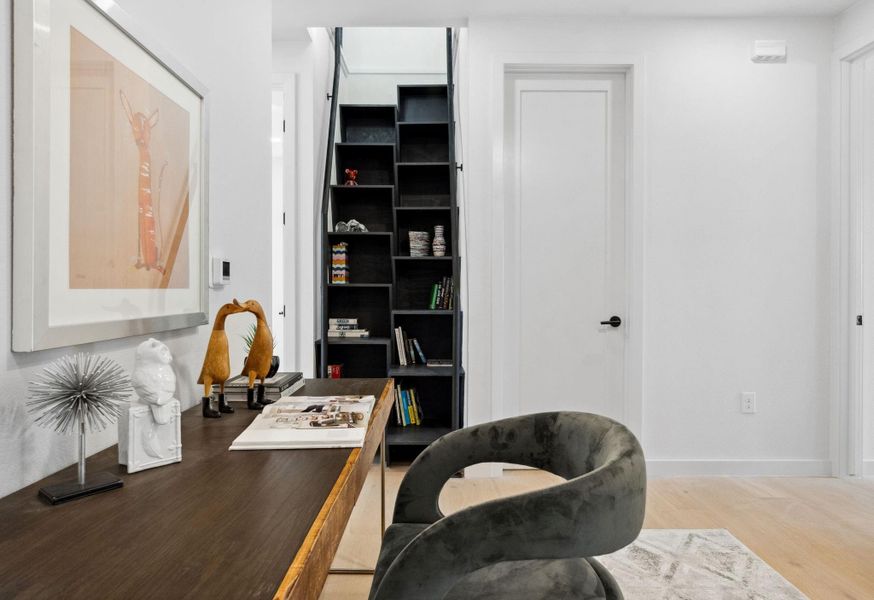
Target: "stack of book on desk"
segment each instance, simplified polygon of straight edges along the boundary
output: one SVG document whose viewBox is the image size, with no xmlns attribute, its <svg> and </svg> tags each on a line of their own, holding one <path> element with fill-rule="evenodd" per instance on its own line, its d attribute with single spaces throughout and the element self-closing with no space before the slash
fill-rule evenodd
<svg viewBox="0 0 874 600">
<path fill-rule="evenodd" d="M 301 372 L 281 372 L 272 377 L 265 380 L 265 397 L 269 400 L 277 401 L 283 397 L 289 396 L 305 385 Z M 227 401 L 247 401 L 248 375 L 239 375 L 225 382 L 225 397 Z M 260 384 L 257 379 L 255 385 Z"/>
<path fill-rule="evenodd" d="M 315 397 L 299 396 L 284 398 L 273 404 L 266 406 L 247 428 L 231 443 L 230 450 L 263 450 L 329 448 L 354 448 L 363 446 L 369 420 L 376 398 L 371 396 L 337 396 Z"/>
</svg>

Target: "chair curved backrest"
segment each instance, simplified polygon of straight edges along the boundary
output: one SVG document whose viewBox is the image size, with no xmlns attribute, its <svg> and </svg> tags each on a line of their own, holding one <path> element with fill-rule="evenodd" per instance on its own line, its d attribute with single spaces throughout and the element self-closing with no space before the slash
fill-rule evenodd
<svg viewBox="0 0 874 600">
<path fill-rule="evenodd" d="M 423 451 L 410 467 L 400 487 L 393 522 L 432 524 L 402 550 L 379 582 L 374 598 L 442 598 L 455 582 L 467 574 L 499 561 L 588 557 L 614 552 L 635 540 L 642 526 L 645 507 L 646 476 L 643 452 L 635 436 L 624 425 L 600 415 L 572 412 L 552 412 L 515 417 L 464 429 L 445 435 Z M 460 469 L 483 462 L 505 462 L 540 468 L 565 478 L 566 482 L 541 490 L 486 502 L 444 517 L 438 505 L 440 491 L 447 480 Z"/>
</svg>

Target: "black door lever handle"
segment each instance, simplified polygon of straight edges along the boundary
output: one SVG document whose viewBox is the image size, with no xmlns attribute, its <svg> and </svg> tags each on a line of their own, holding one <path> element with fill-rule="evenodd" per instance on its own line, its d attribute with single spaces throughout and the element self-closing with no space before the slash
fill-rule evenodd
<svg viewBox="0 0 874 600">
<path fill-rule="evenodd" d="M 603 325 L 609 325 L 615 328 L 619 327 L 622 323 L 621 317 L 613 315 L 608 321 L 601 321 L 600 324 Z"/>
</svg>

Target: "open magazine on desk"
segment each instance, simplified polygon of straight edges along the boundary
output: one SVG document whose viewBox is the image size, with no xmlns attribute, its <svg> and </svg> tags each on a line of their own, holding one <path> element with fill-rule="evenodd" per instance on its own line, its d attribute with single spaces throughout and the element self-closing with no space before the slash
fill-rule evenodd
<svg viewBox="0 0 874 600">
<path fill-rule="evenodd" d="M 229 450 L 265 450 L 321 448 L 349 448 L 362 447 L 376 397 L 371 396 L 323 396 L 319 397 L 299 396 L 287 397 L 267 406 L 231 444 Z"/>
</svg>

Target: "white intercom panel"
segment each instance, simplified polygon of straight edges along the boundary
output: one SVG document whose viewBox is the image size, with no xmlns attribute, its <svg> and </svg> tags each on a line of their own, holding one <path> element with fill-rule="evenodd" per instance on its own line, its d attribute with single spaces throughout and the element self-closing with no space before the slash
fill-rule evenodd
<svg viewBox="0 0 874 600">
<path fill-rule="evenodd" d="M 230 261 L 226 259 L 218 257 L 213 257 L 211 261 L 211 287 L 220 287 L 229 284 L 231 280 Z"/>
</svg>

